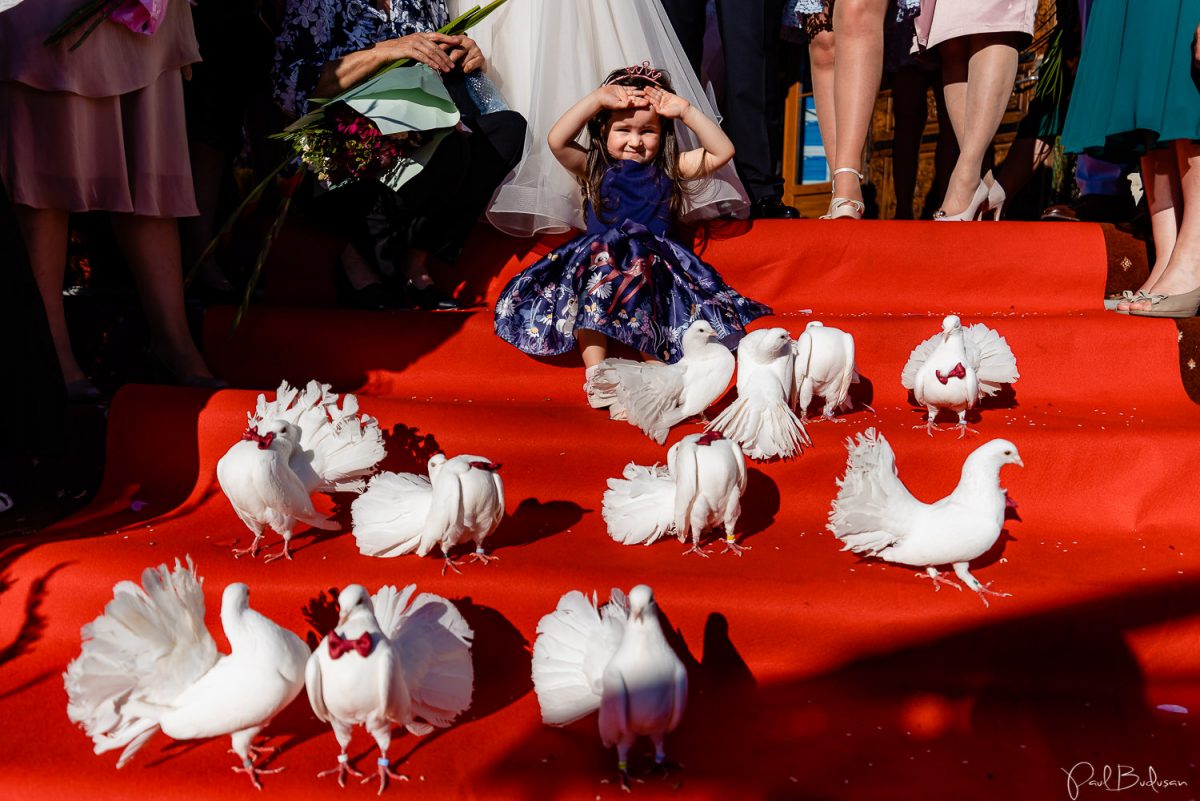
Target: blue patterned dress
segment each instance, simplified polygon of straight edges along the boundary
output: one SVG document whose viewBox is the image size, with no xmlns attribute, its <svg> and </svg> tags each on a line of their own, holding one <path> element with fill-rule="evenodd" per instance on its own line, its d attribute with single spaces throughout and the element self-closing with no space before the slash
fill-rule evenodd
<svg viewBox="0 0 1200 801">
<path fill-rule="evenodd" d="M 749 321 L 772 312 L 767 306 L 746 298 L 725 284 L 720 275 L 688 248 L 668 238 L 671 187 L 668 177 L 654 165 L 621 159 L 603 176 L 600 194 L 608 207 L 599 218 L 589 206 L 586 233 L 557 249 L 513 278 L 501 293 L 495 308 L 496 335 L 528 354 L 541 356 L 560 354 L 576 348 L 575 329 L 591 329 L 669 362 L 680 359 L 682 334 L 693 321 L 702 318 L 710 322 L 719 337 L 728 347 L 735 347 Z"/>
</svg>

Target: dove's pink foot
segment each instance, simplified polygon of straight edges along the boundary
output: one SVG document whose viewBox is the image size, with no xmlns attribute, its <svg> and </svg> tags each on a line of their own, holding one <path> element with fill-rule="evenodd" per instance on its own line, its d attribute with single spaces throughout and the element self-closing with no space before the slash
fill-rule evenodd
<svg viewBox="0 0 1200 801">
<path fill-rule="evenodd" d="M 961 422 L 955 425 L 959 432 L 959 439 L 964 438 L 967 433 L 978 434 L 978 431 L 967 426 L 965 422 Z"/>
<path fill-rule="evenodd" d="M 824 414 L 821 418 L 829 422 L 836 423 L 845 423 L 848 421 L 844 418 L 840 418 L 834 414 Z"/>
<path fill-rule="evenodd" d="M 285 539 L 282 551 L 278 553 L 265 556 L 263 562 L 268 563 L 281 558 L 285 558 L 292 561 L 292 557 L 289 550 L 289 544 Z"/>
<path fill-rule="evenodd" d="M 931 438 L 934 436 L 934 433 L 941 430 L 933 421 L 931 418 L 926 423 L 913 426 L 913 429 L 924 429 Z"/>
<path fill-rule="evenodd" d="M 722 553 L 727 553 L 731 552 L 740 557 L 744 551 L 749 550 L 752 546 L 744 546 L 738 545 L 732 537 L 727 537 L 723 542 L 724 549 L 723 547 Z"/>
<path fill-rule="evenodd" d="M 987 584 L 979 583 L 978 587 L 973 588 L 977 593 L 986 608 L 991 608 L 987 596 L 1000 597 L 1011 597 L 1010 593 L 994 591 L 990 590 L 991 581 Z"/>
<path fill-rule="evenodd" d="M 244 549 L 233 548 L 232 551 L 235 558 L 238 558 L 243 555 L 248 555 L 252 557 L 256 556 L 262 536 L 256 536 L 249 547 Z"/>
<path fill-rule="evenodd" d="M 243 761 L 242 767 L 235 766 L 231 767 L 234 773 L 246 773 L 250 779 L 255 788 L 261 791 L 263 788 L 258 778 L 261 775 L 278 774 L 286 768 L 282 767 L 271 769 L 261 769 L 256 767 L 251 759 L 248 758 Z M 251 752 L 255 757 L 260 749 L 251 749 Z M 272 748 L 271 751 L 276 750 Z"/>
<path fill-rule="evenodd" d="M 378 779 L 380 786 L 377 795 L 382 795 L 388 784 L 388 778 L 406 782 L 410 780 L 406 775 L 394 772 L 390 769 L 388 759 L 381 757 L 377 759 L 378 769 L 377 774 L 363 778 L 361 783 L 365 784 Z"/>
<path fill-rule="evenodd" d="M 328 775 L 337 774 L 337 780 L 340 787 L 344 788 L 347 774 L 362 778 L 364 774 L 349 766 L 349 759 L 347 755 L 343 753 L 338 755 L 338 767 L 317 773 L 319 779 Z"/>
<path fill-rule="evenodd" d="M 925 574 L 917 573 L 917 577 L 922 578 L 928 578 L 932 581 L 935 591 L 940 591 L 941 585 L 951 586 L 961 591 L 962 587 L 956 582 L 941 575 L 938 571 L 933 568 L 928 568 Z"/>
<path fill-rule="evenodd" d="M 478 561 L 485 565 L 489 565 L 493 561 L 498 561 L 500 557 L 498 556 L 486 554 L 482 549 L 478 549 L 468 556 L 464 561 L 469 563 Z"/>
<path fill-rule="evenodd" d="M 462 562 L 456 561 L 446 554 L 441 571 L 441 575 L 444 577 L 448 568 L 453 570 L 453 571 L 461 576 L 462 572 L 458 567 L 464 563 Z"/>
<path fill-rule="evenodd" d="M 684 556 L 694 553 L 705 558 L 709 558 L 709 554 L 697 543 L 694 543 L 690 548 L 686 549 L 683 553 Z"/>
</svg>

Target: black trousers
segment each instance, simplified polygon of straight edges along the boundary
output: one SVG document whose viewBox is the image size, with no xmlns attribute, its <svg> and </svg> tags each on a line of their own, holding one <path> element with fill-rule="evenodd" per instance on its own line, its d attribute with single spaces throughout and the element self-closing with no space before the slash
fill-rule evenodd
<svg viewBox="0 0 1200 801">
<path fill-rule="evenodd" d="M 456 82 L 446 82 L 469 132 L 454 131 L 442 142 L 423 171 L 395 192 L 374 180 L 363 181 L 322 195 L 314 203 L 315 214 L 328 221 L 365 256 L 372 257 L 384 275 L 403 275 L 401 264 L 405 250 L 410 247 L 424 250 L 445 261 L 454 262 L 497 187 L 522 158 L 527 123 L 519 113 L 507 110 L 481 116 Z"/>
<path fill-rule="evenodd" d="M 722 126 L 736 148 L 735 167 L 752 201 L 782 196 L 782 180 L 777 171 L 782 149 L 782 130 L 783 102 L 778 75 L 779 65 L 779 38 L 784 0 L 717 0 L 716 7 L 726 66 L 726 89 Z M 699 75 L 706 22 L 705 0 L 662 0 L 665 10 L 695 72 Z"/>
</svg>

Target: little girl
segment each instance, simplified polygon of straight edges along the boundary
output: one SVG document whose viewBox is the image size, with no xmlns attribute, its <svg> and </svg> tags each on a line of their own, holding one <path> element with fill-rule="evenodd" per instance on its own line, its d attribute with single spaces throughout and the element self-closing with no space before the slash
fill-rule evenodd
<svg viewBox="0 0 1200 801">
<path fill-rule="evenodd" d="M 670 362 L 679 360 L 682 334 L 695 319 L 706 319 L 726 345 L 735 346 L 749 321 L 772 312 L 768 307 L 739 295 L 687 247 L 667 237 L 689 183 L 707 176 L 730 161 L 735 149 L 720 127 L 691 104 L 672 93 L 668 75 L 645 64 L 613 71 L 602 86 L 577 103 L 561 117 L 548 134 L 548 144 L 558 161 L 580 181 L 586 209 L 587 231 L 520 273 L 505 287 L 496 304 L 495 331 L 502 339 L 531 355 L 559 355 L 578 345 L 590 379 L 594 367 L 606 357 L 609 336 L 655 358 Z M 690 127 L 701 147 L 678 153 L 674 127 L 677 120 Z M 574 141 L 585 125 L 589 134 L 586 148 Z"/>
</svg>

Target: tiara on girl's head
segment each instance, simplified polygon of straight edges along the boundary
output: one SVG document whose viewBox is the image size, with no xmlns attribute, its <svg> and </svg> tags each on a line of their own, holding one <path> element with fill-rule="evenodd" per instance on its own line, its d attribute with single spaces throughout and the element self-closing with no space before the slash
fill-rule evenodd
<svg viewBox="0 0 1200 801">
<path fill-rule="evenodd" d="M 643 79 L 657 86 L 661 86 L 660 81 L 663 75 L 662 71 L 652 68 L 649 61 L 643 61 L 642 64 L 629 66 L 624 68 L 623 72 L 615 75 L 605 82 L 604 86 L 615 84 L 621 81 L 632 79 Z"/>
</svg>

